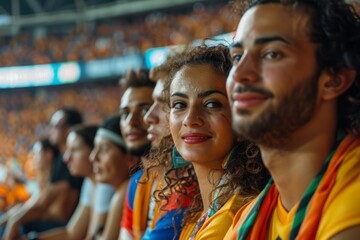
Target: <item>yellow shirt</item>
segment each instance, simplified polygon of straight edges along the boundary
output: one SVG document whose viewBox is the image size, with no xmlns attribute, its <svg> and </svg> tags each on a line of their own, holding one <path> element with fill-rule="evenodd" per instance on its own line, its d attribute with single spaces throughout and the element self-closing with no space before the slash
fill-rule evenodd
<svg viewBox="0 0 360 240">
<path fill-rule="evenodd" d="M 358 147 L 345 159 L 338 171 L 335 184 L 328 198 L 324 207 L 324 211 L 317 232 L 316 239 L 328 239 L 340 232 L 355 225 L 360 225 L 360 147 Z M 288 239 L 292 222 L 294 218 L 297 209 L 297 205 L 289 212 L 283 207 L 279 196 L 277 205 L 272 214 L 270 225 L 268 239 Z"/>
<path fill-rule="evenodd" d="M 345 156 L 344 160 L 339 167 L 336 174 L 336 181 L 326 201 L 316 235 L 316 239 L 329 239 L 344 230 L 356 226 L 360 226 L 360 146 L 358 146 Z M 293 221 L 298 204 L 291 210 L 287 212 L 282 205 L 279 197 L 271 216 L 268 228 L 267 239 L 288 239 L 292 222 Z M 241 223 L 240 221 L 243 217 L 241 213 L 248 214 L 251 204 L 240 209 L 234 218 L 233 226 L 229 230 L 224 239 L 235 239 Z"/>
<path fill-rule="evenodd" d="M 291 228 L 292 223 L 295 216 L 298 204 L 292 209 L 288 212 L 287 211 L 283 206 L 281 202 L 280 197 L 278 197 L 277 205 L 272 214 L 270 222 L 268 237 L 268 239 L 289 239 L 289 236 Z"/>
<path fill-rule="evenodd" d="M 196 235 L 195 240 L 216 240 L 223 239 L 225 235 L 232 223 L 235 214 L 244 204 L 244 200 L 239 194 L 235 194 L 212 216 L 210 218 L 206 219 L 202 227 L 201 227 Z M 180 240 L 188 240 L 196 224 L 196 223 L 192 224 L 189 224 L 184 227 L 181 233 Z"/>
</svg>

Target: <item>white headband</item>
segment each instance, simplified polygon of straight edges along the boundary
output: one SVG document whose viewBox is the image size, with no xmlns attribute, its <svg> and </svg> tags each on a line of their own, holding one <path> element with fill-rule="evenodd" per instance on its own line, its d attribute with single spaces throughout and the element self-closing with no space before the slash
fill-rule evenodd
<svg viewBox="0 0 360 240">
<path fill-rule="evenodd" d="M 96 136 L 106 137 L 107 138 L 117 144 L 121 146 L 122 147 L 126 148 L 126 146 L 124 140 L 117 134 L 107 129 L 103 128 L 99 128 L 97 131 Z"/>
</svg>

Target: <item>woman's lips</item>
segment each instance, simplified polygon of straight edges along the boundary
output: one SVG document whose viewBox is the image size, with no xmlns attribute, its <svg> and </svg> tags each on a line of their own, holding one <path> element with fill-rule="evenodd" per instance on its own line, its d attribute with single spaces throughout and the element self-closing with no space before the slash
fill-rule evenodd
<svg viewBox="0 0 360 240">
<path fill-rule="evenodd" d="M 188 144 L 196 144 L 204 142 L 211 138 L 211 136 L 204 134 L 196 133 L 192 133 L 190 134 L 184 134 L 182 137 L 183 141 Z"/>
</svg>

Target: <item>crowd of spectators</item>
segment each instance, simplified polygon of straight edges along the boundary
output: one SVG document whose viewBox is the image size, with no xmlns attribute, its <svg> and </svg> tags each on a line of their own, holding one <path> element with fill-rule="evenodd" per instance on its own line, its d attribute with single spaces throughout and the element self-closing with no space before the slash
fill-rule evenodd
<svg viewBox="0 0 360 240">
<path fill-rule="evenodd" d="M 143 52 L 150 48 L 188 43 L 196 39 L 202 39 L 225 33 L 234 31 L 236 19 L 231 6 L 225 1 L 220 1 L 215 4 L 194 4 L 191 9 L 187 8 L 179 10 L 159 11 L 141 15 L 114 19 L 108 19 L 97 22 L 88 22 L 76 27 L 70 27 L 64 32 L 64 25 L 61 29 L 50 28 L 44 36 L 35 36 L 34 32 L 22 30 L 15 36 L 0 37 L 0 67 L 29 65 L 71 61 L 87 61 L 125 55 L 136 52 Z M 98 84 L 97 83 L 84 85 L 7 90 L 1 90 L 0 95 L 0 163 L 4 166 L 13 161 L 18 162 L 26 172 L 27 177 L 31 177 L 32 171 L 30 151 L 35 140 L 46 133 L 46 126 L 52 113 L 60 107 L 67 106 L 75 107 L 82 111 L 87 123 L 100 123 L 105 116 L 117 111 L 119 103 L 120 93 L 117 83 Z"/>
<path fill-rule="evenodd" d="M 45 36 L 34 36 L 34 34 L 27 31 L 21 31 L 17 36 L 0 38 L 0 53 L 2 57 L 0 59 L 0 66 L 15 66 L 24 65 L 43 64 L 55 62 L 74 61 L 87 61 L 95 59 L 100 59 L 123 55 L 134 52 L 143 52 L 148 48 L 189 43 L 193 40 L 206 38 L 220 34 L 234 31 L 236 19 L 234 19 L 236 15 L 231 13 L 232 7 L 224 1 L 219 1 L 218 4 L 207 5 L 204 3 L 194 5 L 191 10 L 187 9 L 171 13 L 163 11 L 153 12 L 145 15 L 103 20 L 99 22 L 88 22 L 61 32 L 55 28 L 50 29 Z"/>
<path fill-rule="evenodd" d="M 119 105 L 120 89 L 117 83 L 93 83 L 74 87 L 70 85 L 56 88 L 52 87 L 21 90 L 4 91 L 0 93 L 0 158 L 1 162 L 5 163 L 15 158 L 25 170 L 29 170 L 28 174 L 30 174 L 31 164 L 31 151 L 32 145 L 38 137 L 46 134 L 48 130 L 46 126 L 53 112 L 60 107 L 67 106 L 75 107 L 84 114 L 86 123 L 100 123 L 104 117 L 109 115 L 117 111 Z"/>
</svg>

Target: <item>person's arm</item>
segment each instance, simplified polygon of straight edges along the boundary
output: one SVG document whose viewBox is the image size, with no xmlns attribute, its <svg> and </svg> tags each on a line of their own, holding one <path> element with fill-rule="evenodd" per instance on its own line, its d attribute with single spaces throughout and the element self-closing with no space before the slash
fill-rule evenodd
<svg viewBox="0 0 360 240">
<path fill-rule="evenodd" d="M 91 221 L 90 225 L 88 229 L 87 235 L 85 239 L 86 240 L 92 240 L 93 238 L 105 225 L 108 214 L 108 212 L 104 212 L 106 213 L 93 213 L 93 214 L 90 221 Z"/>
<path fill-rule="evenodd" d="M 0 227 L 1 227 L 6 224 L 10 217 L 16 214 L 18 213 L 16 212 L 22 211 L 20 210 L 24 208 L 25 203 L 23 204 L 16 204 L 16 205 L 12 207 L 1 215 L 0 218 Z M 28 201 L 30 201 L 29 199 Z"/>
<path fill-rule="evenodd" d="M 91 210 L 89 206 L 85 206 L 81 204 L 79 204 L 66 227 L 59 228 L 40 233 L 38 237 L 39 240 L 75 240 L 82 239 L 85 237 L 88 226 L 90 216 L 90 212 Z"/>
<path fill-rule="evenodd" d="M 5 239 L 15 239 L 15 237 L 18 233 L 18 228 L 20 224 L 32 221 L 33 220 L 40 219 L 42 215 L 46 212 L 49 206 L 54 200 L 59 195 L 63 195 L 68 193 L 70 189 L 68 182 L 64 181 L 59 181 L 49 186 L 41 192 L 39 198 L 32 205 L 28 205 L 16 214 L 10 217 L 7 226 L 5 234 Z"/>
<path fill-rule="evenodd" d="M 104 228 L 108 214 L 112 198 L 113 198 L 115 191 L 115 190 L 111 185 L 102 183 L 97 183 L 95 189 L 95 191 L 93 195 L 92 208 L 92 212 L 90 221 L 90 225 L 88 229 L 87 235 L 87 239 L 92 239 L 94 235 L 96 235 L 99 231 L 99 229 Z"/>
<path fill-rule="evenodd" d="M 109 211 L 104 230 L 103 231 L 100 235 L 97 235 L 96 240 L 100 240 L 115 239 L 119 236 L 120 228 L 120 222 L 122 218 L 122 212 L 126 194 L 127 190 L 128 182 L 124 182 L 114 195 L 112 200 L 111 203 Z"/>
<path fill-rule="evenodd" d="M 52 203 L 60 196 L 66 196 L 70 191 L 70 187 L 67 181 L 59 181 L 48 186 L 46 190 L 42 191 L 40 196 L 37 202 L 22 216 L 18 218 L 18 222 L 21 223 L 32 221 L 41 218 L 41 217 L 47 210 Z M 65 211 L 65 209 L 62 210 Z"/>
<path fill-rule="evenodd" d="M 18 230 L 19 224 L 16 220 L 20 218 L 29 211 L 32 207 L 36 205 L 39 200 L 39 196 L 32 198 L 26 202 L 16 209 L 13 210 L 8 214 L 1 220 L 1 224 L 6 224 L 6 226 L 4 234 L 4 239 L 12 239 L 19 234 Z"/>
<path fill-rule="evenodd" d="M 12 216 L 18 215 L 22 215 L 21 213 L 25 212 L 30 208 L 38 201 L 39 197 L 39 195 L 37 194 L 33 194 L 30 199 L 28 199 L 25 203 L 17 204 L 5 212 L 0 218 L 0 227 L 4 226 Z"/>
</svg>

